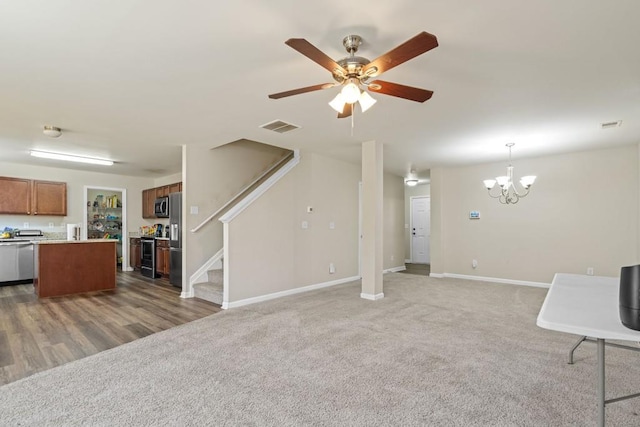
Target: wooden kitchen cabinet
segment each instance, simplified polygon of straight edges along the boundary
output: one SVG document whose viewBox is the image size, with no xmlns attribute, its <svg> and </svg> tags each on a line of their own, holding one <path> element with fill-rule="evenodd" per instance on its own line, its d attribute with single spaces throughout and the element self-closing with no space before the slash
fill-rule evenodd
<svg viewBox="0 0 640 427">
<path fill-rule="evenodd" d="M 156 198 L 159 198 L 168 196 L 169 192 L 169 186 L 164 186 L 162 187 L 158 187 L 154 190 L 156 190 Z"/>
<path fill-rule="evenodd" d="M 168 240 L 156 240 L 156 273 L 157 273 L 165 277 L 169 275 L 169 250 L 170 252 Z"/>
<path fill-rule="evenodd" d="M 180 182 L 169 185 L 147 189 L 142 191 L 142 218 L 153 219 L 157 218 L 155 214 L 155 200 L 161 197 L 165 197 L 172 193 L 178 192 L 182 192 L 182 183 Z"/>
<path fill-rule="evenodd" d="M 4 177 L 0 177 L 0 193 L 3 197 L 0 197 L 0 213 L 5 214 L 18 214 L 31 215 L 31 180 L 27 179 Z"/>
<path fill-rule="evenodd" d="M 46 215 L 67 216 L 67 188 L 66 183 L 61 182 L 39 181 L 33 181 L 32 187 L 33 197 L 33 215 Z"/>
<path fill-rule="evenodd" d="M 172 184 L 168 186 L 169 188 L 168 193 L 170 194 L 183 191 L 182 190 L 182 183 L 180 182 L 178 183 Z"/>
<path fill-rule="evenodd" d="M 0 177 L 0 192 L 3 196 L 0 200 L 0 214 L 46 215 L 59 216 L 67 216 L 67 188 L 66 183 L 62 182 L 43 181 L 18 178 Z"/>
<path fill-rule="evenodd" d="M 155 189 L 146 189 L 148 190 L 143 190 L 142 195 L 142 214 L 143 218 L 156 218 L 155 213 Z"/>
<path fill-rule="evenodd" d="M 130 259 L 129 263 L 132 268 L 139 270 L 141 269 L 141 247 L 140 238 L 130 238 L 130 249 L 129 253 L 130 255 Z"/>
</svg>

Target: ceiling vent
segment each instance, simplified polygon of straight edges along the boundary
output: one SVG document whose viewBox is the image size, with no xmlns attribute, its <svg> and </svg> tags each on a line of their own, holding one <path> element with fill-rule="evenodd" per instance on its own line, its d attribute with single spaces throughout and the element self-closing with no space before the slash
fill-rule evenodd
<svg viewBox="0 0 640 427">
<path fill-rule="evenodd" d="M 260 126 L 262 128 L 280 133 L 284 133 L 295 130 L 301 127 L 279 120 L 273 121 Z"/>
<path fill-rule="evenodd" d="M 601 129 L 608 129 L 617 127 L 621 126 L 622 121 L 620 120 L 616 121 L 614 121 L 601 123 Z"/>
</svg>

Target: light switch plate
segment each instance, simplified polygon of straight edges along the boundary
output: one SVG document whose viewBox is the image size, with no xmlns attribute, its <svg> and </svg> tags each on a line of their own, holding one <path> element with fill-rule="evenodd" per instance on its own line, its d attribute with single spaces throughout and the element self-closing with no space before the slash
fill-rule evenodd
<svg viewBox="0 0 640 427">
<path fill-rule="evenodd" d="M 197 206 L 190 206 L 190 214 L 194 214 L 194 215 L 199 213 L 199 207 Z"/>
<path fill-rule="evenodd" d="M 306 221 L 302 221 L 301 225 L 302 229 L 308 229 L 308 222 Z"/>
<path fill-rule="evenodd" d="M 335 229 L 335 224 L 332 220 L 330 223 L 329 221 L 329 229 Z"/>
</svg>

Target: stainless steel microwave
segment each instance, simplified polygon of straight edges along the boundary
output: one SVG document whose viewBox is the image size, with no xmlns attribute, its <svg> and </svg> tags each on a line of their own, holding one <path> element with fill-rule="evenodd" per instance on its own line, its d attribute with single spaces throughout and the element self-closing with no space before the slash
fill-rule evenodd
<svg viewBox="0 0 640 427">
<path fill-rule="evenodd" d="M 154 207 L 155 216 L 161 218 L 168 218 L 169 216 L 169 197 L 162 197 L 155 200 L 155 209 Z"/>
</svg>

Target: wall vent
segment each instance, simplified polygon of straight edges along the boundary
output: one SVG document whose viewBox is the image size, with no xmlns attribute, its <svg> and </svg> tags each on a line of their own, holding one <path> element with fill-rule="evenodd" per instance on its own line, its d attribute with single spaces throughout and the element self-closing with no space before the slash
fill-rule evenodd
<svg viewBox="0 0 640 427">
<path fill-rule="evenodd" d="M 622 120 L 617 120 L 619 121 L 614 121 L 601 123 L 601 129 L 607 129 L 621 126 Z"/>
<path fill-rule="evenodd" d="M 291 131 L 300 128 L 300 126 L 294 125 L 280 120 L 276 120 L 262 125 L 260 127 L 265 129 L 274 131 L 279 133 L 283 133 Z"/>
</svg>

